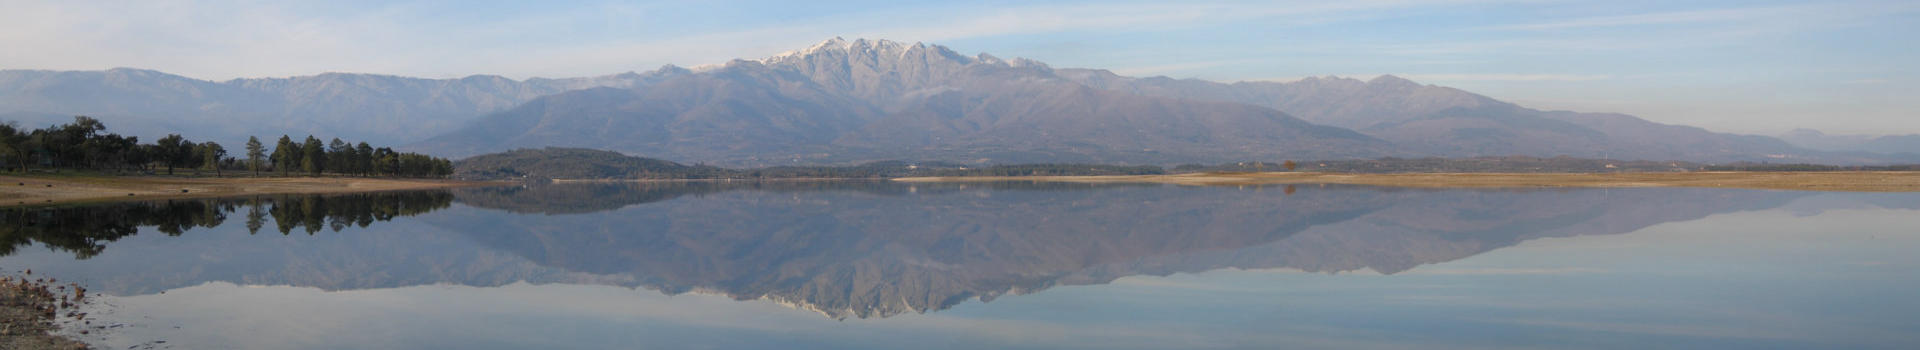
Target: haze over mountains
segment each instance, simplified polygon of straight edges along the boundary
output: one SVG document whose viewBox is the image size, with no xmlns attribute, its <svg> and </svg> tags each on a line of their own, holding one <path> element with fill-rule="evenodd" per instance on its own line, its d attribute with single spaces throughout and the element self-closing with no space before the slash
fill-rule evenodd
<svg viewBox="0 0 1920 350">
<path fill-rule="evenodd" d="M 1264 82 L 1219 83 L 1193 79 L 1177 80 L 1164 77 L 1128 78 L 1103 70 L 1061 70 L 1061 74 L 1089 86 L 1141 95 L 1245 103 L 1287 111 L 1307 121 L 1353 129 L 1394 143 L 1411 152 L 1448 157 L 1519 155 L 1652 160 L 1686 160 L 1713 161 L 1836 158 L 1799 149 L 1770 137 L 1716 133 L 1694 127 L 1659 124 L 1628 115 L 1535 110 L 1453 88 L 1425 85 L 1387 74 L 1368 81 L 1336 77 L 1310 78 L 1288 83 Z"/>
<path fill-rule="evenodd" d="M 248 136 L 306 135 L 335 136 L 381 144 L 401 144 L 414 142 L 455 129 L 482 114 L 506 109 L 536 97 L 585 88 L 607 86 L 623 87 L 645 85 L 649 77 L 631 73 L 588 78 L 513 80 L 497 76 L 478 75 L 457 79 L 427 79 L 380 75 L 335 73 L 287 78 L 252 78 L 213 82 L 148 70 L 119 68 L 102 71 L 0 70 L 0 120 L 14 120 L 33 127 L 70 121 L 73 115 L 89 115 L 104 120 L 114 131 L 149 137 L 175 132 L 196 140 L 243 140 Z"/>
<path fill-rule="evenodd" d="M 634 89 L 589 89 L 540 98 L 512 110 L 488 116 L 462 130 L 426 141 L 421 148 L 433 152 L 462 155 L 538 146 L 595 147 L 672 159 L 742 164 L 836 163 L 891 159 L 1011 162 L 1101 162 L 1156 163 L 1290 157 L 1347 158 L 1396 154 L 1391 144 L 1348 130 L 1311 124 L 1274 110 L 1250 105 L 1141 96 L 1094 89 L 1053 75 L 1047 66 L 1027 60 L 1002 60 L 988 55 L 964 56 L 939 46 L 878 41 L 835 39 L 801 50 L 755 61 L 737 60 Z"/>
<path fill-rule="evenodd" d="M 1880 153 L 1889 154 L 1903 154 L 1920 153 L 1920 134 L 1896 135 L 1829 135 L 1816 130 L 1806 129 L 1797 129 L 1779 137 L 1784 140 L 1799 146 L 1811 149 L 1831 151 Z"/>
<path fill-rule="evenodd" d="M 312 134 L 378 142 L 415 143 L 412 149 L 452 157 L 545 146 L 598 148 L 683 162 L 727 165 L 838 164 L 895 159 L 983 163 L 1066 162 L 1161 164 L 1255 160 L 1524 155 L 1656 160 L 1869 163 L 1910 160 L 1883 149 L 1808 149 L 1772 137 L 1716 133 L 1698 128 L 1655 123 L 1627 115 L 1534 110 L 1457 89 L 1421 84 L 1389 75 L 1367 81 L 1329 77 L 1287 82 L 1221 83 L 1189 79 L 1123 77 L 1104 70 L 1054 68 L 1036 61 L 961 54 L 939 45 L 834 38 L 800 51 L 691 69 L 669 66 L 654 71 L 587 78 L 514 80 L 490 76 L 441 80 L 350 74 L 208 82 L 149 71 L 118 69 L 101 72 L 0 71 L 0 118 L 44 124 L 78 113 L 100 117 L 116 129 L 138 133 L 181 132 L 192 138 L 243 139 L 245 135 Z"/>
</svg>

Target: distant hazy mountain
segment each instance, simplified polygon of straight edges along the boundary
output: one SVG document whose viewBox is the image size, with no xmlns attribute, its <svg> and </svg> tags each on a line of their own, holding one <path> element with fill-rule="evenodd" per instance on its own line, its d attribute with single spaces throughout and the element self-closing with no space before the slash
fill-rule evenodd
<svg viewBox="0 0 1920 350">
<path fill-rule="evenodd" d="M 250 135 L 309 134 L 385 144 L 409 143 L 452 130 L 481 114 L 507 109 L 537 97 L 572 90 L 604 86 L 636 87 L 685 71 L 671 67 L 643 74 L 629 73 L 590 78 L 513 80 L 501 77 L 479 75 L 456 79 L 426 79 L 379 75 L 334 73 L 288 78 L 237 79 L 221 82 L 194 79 L 155 71 L 123 68 L 99 71 L 0 70 L 0 119 L 13 120 L 34 127 L 70 121 L 73 115 L 89 115 L 105 121 L 113 132 L 152 137 L 168 133 L 180 133 L 197 140 L 241 140 Z"/>
<path fill-rule="evenodd" d="M 694 171 L 698 168 L 661 160 L 628 156 L 617 152 L 600 150 L 572 148 L 545 148 L 541 149 L 526 149 L 469 157 L 455 162 L 456 178 L 505 179 L 531 178 L 539 179 L 627 179 L 647 177 L 651 173 L 678 175 Z"/>
<path fill-rule="evenodd" d="M 1040 162 L 1177 163 L 1259 160 L 1448 156 L 1562 156 L 1648 160 L 1866 163 L 1913 159 L 1850 152 L 1894 153 L 1914 148 L 1917 137 L 1864 141 L 1857 147 L 1805 149 L 1771 137 L 1715 133 L 1699 128 L 1655 123 L 1627 115 L 1534 110 L 1460 90 L 1384 76 L 1367 81 L 1330 77 L 1287 82 L 1220 83 L 1193 79 L 1123 77 L 1104 70 L 1055 69 L 1037 61 L 959 54 L 943 46 L 835 38 L 811 47 L 761 59 L 733 61 L 692 70 L 669 66 L 656 71 L 589 78 L 512 80 L 490 75 L 444 80 L 349 74 L 212 82 L 135 69 L 78 72 L 0 71 L 0 118 L 35 126 L 63 122 L 80 113 L 104 119 L 114 131 L 146 136 L 177 132 L 197 140 L 237 141 L 248 135 L 309 134 L 386 144 L 412 144 L 409 149 L 456 157 L 523 148 L 558 146 L 603 149 L 682 162 L 738 166 L 839 163 L 900 159 L 990 163 Z"/>
<path fill-rule="evenodd" d="M 1578 157 L 1659 160 L 1725 161 L 1746 160 L 1857 162 L 1868 159 L 1803 150 L 1771 137 L 1716 133 L 1694 127 L 1661 124 L 1622 114 L 1533 110 L 1457 89 L 1417 83 L 1387 74 L 1368 81 L 1337 77 L 1309 78 L 1293 82 L 1250 82 L 1222 83 L 1193 79 L 1123 77 L 1105 70 L 1061 69 L 1059 75 L 1092 87 L 1141 95 L 1243 103 L 1280 109 L 1310 122 L 1345 127 L 1398 144 L 1411 152 L 1443 156 L 1568 155 Z"/>
<path fill-rule="evenodd" d="M 467 129 L 423 143 L 423 149 L 456 156 L 524 147 L 552 146 L 597 147 L 671 159 L 743 164 L 847 162 L 891 158 L 992 162 L 1077 161 L 1152 163 L 1371 157 L 1396 155 L 1465 157 L 1518 155 L 1697 161 L 1872 162 L 1872 157 L 1802 149 L 1770 137 L 1714 133 L 1699 128 L 1655 123 L 1627 115 L 1533 110 L 1456 89 L 1420 84 L 1389 75 L 1367 81 L 1328 77 L 1286 83 L 1246 82 L 1228 84 L 1197 80 L 1123 77 L 1104 70 L 1055 69 L 1031 60 L 961 55 L 941 46 L 836 38 L 805 49 L 756 60 L 740 60 L 644 88 L 571 93 L 484 118 Z"/>
<path fill-rule="evenodd" d="M 434 153 L 459 156 L 517 148 L 549 146 L 602 148 L 661 158 L 749 165 L 804 163 L 841 163 L 900 158 L 981 162 L 1081 162 L 1160 163 L 1253 159 L 1374 157 L 1397 154 L 1390 144 L 1349 130 L 1312 124 L 1269 108 L 1242 104 L 1144 96 L 1094 89 L 1055 75 L 1052 69 L 1038 62 L 958 55 L 945 47 L 880 41 L 833 39 L 810 48 L 759 60 L 739 60 L 638 88 L 585 90 L 544 97 L 508 111 L 490 115 L 457 132 L 424 142 L 420 148 Z"/>
<path fill-rule="evenodd" d="M 1875 136 L 1871 135 L 1829 135 L 1816 130 L 1806 129 L 1797 129 L 1779 137 L 1797 146 L 1811 149 L 1831 151 L 1864 152 L 1887 154 L 1920 154 L 1920 134 Z"/>
</svg>

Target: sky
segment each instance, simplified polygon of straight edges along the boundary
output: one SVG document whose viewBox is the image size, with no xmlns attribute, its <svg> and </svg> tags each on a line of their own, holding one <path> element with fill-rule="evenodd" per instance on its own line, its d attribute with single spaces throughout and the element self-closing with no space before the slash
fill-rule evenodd
<svg viewBox="0 0 1920 350">
<path fill-rule="evenodd" d="M 1920 1 L 1671 1 L 1397 0 L 1212 2 L 940 1 L 269 1 L 0 1 L 0 69 L 96 70 L 117 67 L 147 68 L 207 80 L 346 72 L 444 78 L 489 74 L 518 78 L 592 76 L 769 56 L 834 37 L 883 39 L 945 45 L 961 53 L 1037 59 L 1056 67 L 1102 68 L 1126 75 L 1233 81 L 1284 81 L 1330 75 L 1367 79 L 1384 73 L 1462 89 L 1540 109 L 1627 113 L 1658 122 L 1692 125 L 1725 132 L 1772 134 L 1809 127 L 1833 134 L 1920 134 L 1920 31 Z"/>
</svg>

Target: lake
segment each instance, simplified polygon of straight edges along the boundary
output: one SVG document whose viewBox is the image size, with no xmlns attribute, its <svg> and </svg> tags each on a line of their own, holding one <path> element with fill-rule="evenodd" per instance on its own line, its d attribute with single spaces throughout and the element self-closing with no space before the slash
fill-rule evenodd
<svg viewBox="0 0 1920 350">
<path fill-rule="evenodd" d="M 1439 190 L 1317 185 L 1224 187 L 1024 183 L 908 184 L 885 182 L 681 183 L 560 184 L 323 196 L 282 196 L 0 209 L 0 268 L 79 283 L 97 295 L 67 332 L 103 348 L 377 349 L 382 348 L 953 348 L 1473 348 L 1920 348 L 1920 194 L 1840 193 L 1675 188 L 1495 190 Z"/>
</svg>

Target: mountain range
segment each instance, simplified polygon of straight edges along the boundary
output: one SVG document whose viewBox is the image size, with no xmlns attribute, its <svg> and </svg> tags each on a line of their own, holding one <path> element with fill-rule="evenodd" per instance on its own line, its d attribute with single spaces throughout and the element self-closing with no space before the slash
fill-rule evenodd
<svg viewBox="0 0 1920 350">
<path fill-rule="evenodd" d="M 514 80 L 496 76 L 479 75 L 456 79 L 427 79 L 380 75 L 335 73 L 287 78 L 234 79 L 222 82 L 206 81 L 149 70 L 118 68 L 102 71 L 0 70 L 0 120 L 11 120 L 33 127 L 69 122 L 74 115 L 87 115 L 103 120 L 116 132 L 155 138 L 168 133 L 179 133 L 193 139 L 244 140 L 247 136 L 314 135 L 385 144 L 406 144 L 452 130 L 483 114 L 503 110 L 541 96 L 593 87 L 627 87 L 643 85 L 658 77 L 630 73 L 587 78 Z"/>
<path fill-rule="evenodd" d="M 1905 154 L 1920 153 L 1920 134 L 1894 135 L 1830 135 L 1817 130 L 1805 129 L 1797 129 L 1780 136 L 1781 139 L 1804 148 L 1829 151 L 1848 152 L 1864 152 L 1888 154 Z"/>
<path fill-rule="evenodd" d="M 548 146 L 597 148 L 682 162 L 738 166 L 853 163 L 895 159 L 981 163 L 1064 162 L 1159 164 L 1261 160 L 1445 156 L 1450 157 L 1523 155 L 1656 160 L 1872 163 L 1913 160 L 1877 149 L 1815 149 L 1764 136 L 1717 133 L 1694 127 L 1660 124 L 1628 115 L 1536 110 L 1457 89 L 1423 84 L 1390 75 L 1366 80 L 1321 76 L 1292 82 L 1218 82 L 1160 77 L 1124 77 L 1105 70 L 1060 68 L 1027 59 L 961 54 L 943 46 L 878 40 L 833 38 L 802 50 L 693 68 L 667 66 L 653 71 L 586 78 L 513 80 L 492 75 L 442 80 L 336 73 L 281 79 L 239 79 L 215 83 L 142 70 L 117 69 L 100 72 L 0 71 L 0 118 L 44 124 L 83 113 L 141 133 L 178 132 L 226 141 L 254 134 L 304 133 L 409 145 L 412 150 L 453 157 Z"/>
</svg>

